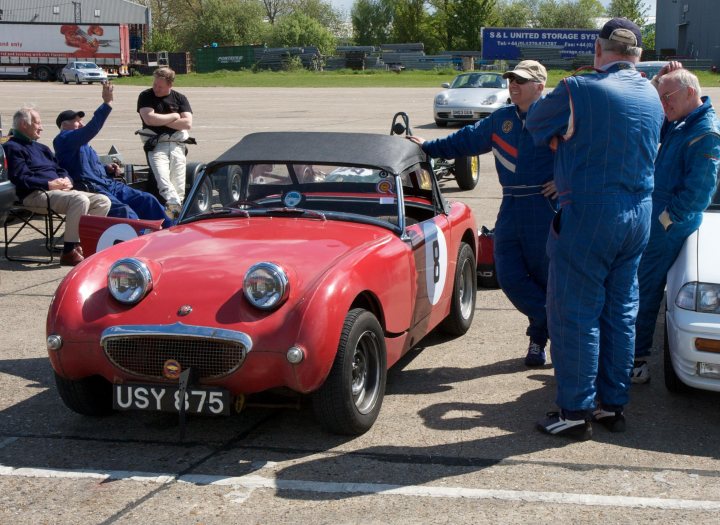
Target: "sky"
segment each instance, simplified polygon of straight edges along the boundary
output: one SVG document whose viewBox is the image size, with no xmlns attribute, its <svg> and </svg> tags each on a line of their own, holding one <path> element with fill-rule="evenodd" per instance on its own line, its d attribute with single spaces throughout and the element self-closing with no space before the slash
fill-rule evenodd
<svg viewBox="0 0 720 525">
<path fill-rule="evenodd" d="M 330 0 L 331 4 L 337 9 L 340 9 L 345 11 L 348 15 L 354 2 L 354 0 Z M 656 6 L 656 0 L 644 0 L 644 3 L 649 6 L 648 16 L 655 16 Z M 606 6 L 606 7 L 610 4 L 611 0 L 600 0 L 602 4 Z"/>
</svg>

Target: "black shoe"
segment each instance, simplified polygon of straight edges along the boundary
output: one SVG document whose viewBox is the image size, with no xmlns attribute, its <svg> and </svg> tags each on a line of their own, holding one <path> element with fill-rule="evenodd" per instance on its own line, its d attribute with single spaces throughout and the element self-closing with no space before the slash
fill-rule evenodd
<svg viewBox="0 0 720 525">
<path fill-rule="evenodd" d="M 536 426 L 538 430 L 553 435 L 564 436 L 584 441 L 592 438 L 592 428 L 590 422 L 584 419 L 574 420 L 565 419 L 560 412 L 548 412 L 545 419 L 537 422 Z"/>
<path fill-rule="evenodd" d="M 601 424 L 611 432 L 616 433 L 626 431 L 626 423 L 624 415 L 622 411 L 607 411 L 601 408 L 599 408 L 593 412 L 593 421 Z"/>
</svg>

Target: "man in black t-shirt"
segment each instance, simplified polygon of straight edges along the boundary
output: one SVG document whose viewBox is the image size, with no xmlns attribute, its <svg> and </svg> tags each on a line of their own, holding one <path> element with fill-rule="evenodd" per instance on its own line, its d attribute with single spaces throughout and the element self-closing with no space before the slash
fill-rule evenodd
<svg viewBox="0 0 720 525">
<path fill-rule="evenodd" d="M 176 74 L 171 68 L 163 67 L 154 71 L 154 79 L 152 88 L 141 92 L 138 98 L 137 110 L 143 123 L 142 137 L 144 141 L 156 142 L 153 148 L 145 148 L 148 153 L 148 160 L 156 177 L 159 193 L 166 202 L 166 208 L 171 215 L 177 216 L 185 196 L 185 179 L 186 163 L 184 142 L 189 138 L 189 131 L 192 126 L 192 112 L 188 99 L 180 93 L 172 89 Z"/>
</svg>

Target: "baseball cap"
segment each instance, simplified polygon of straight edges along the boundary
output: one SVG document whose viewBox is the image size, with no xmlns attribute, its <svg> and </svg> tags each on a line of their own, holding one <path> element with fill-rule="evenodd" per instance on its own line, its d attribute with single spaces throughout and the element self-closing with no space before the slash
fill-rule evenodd
<svg viewBox="0 0 720 525">
<path fill-rule="evenodd" d="M 81 111 L 76 112 L 71 110 L 66 110 L 61 112 L 56 119 L 56 124 L 59 129 L 63 121 L 73 120 L 78 117 L 84 118 L 85 113 Z"/>
<path fill-rule="evenodd" d="M 525 60 L 518 63 L 514 69 L 503 74 L 503 78 L 518 77 L 533 81 L 544 83 L 547 81 L 547 75 L 546 68 L 538 62 L 533 60 Z"/>
<path fill-rule="evenodd" d="M 610 20 L 603 26 L 599 34 L 599 38 L 620 42 L 629 45 L 637 47 L 642 47 L 642 40 L 640 28 L 634 23 L 626 18 L 617 17 Z"/>
</svg>

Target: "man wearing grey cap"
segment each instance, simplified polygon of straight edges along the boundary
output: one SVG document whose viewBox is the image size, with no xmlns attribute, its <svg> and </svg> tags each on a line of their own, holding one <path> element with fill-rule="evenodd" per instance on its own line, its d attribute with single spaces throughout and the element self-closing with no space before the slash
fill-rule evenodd
<svg viewBox="0 0 720 525">
<path fill-rule="evenodd" d="M 547 249 L 550 258 L 547 305 L 549 331 L 552 343 L 559 412 L 550 412 L 537 423 L 538 429 L 549 434 L 588 439 L 592 436 L 591 419 L 613 432 L 625 430 L 624 408 L 628 401 L 635 340 L 635 321 L 638 309 L 638 263 L 649 237 L 654 168 L 664 110 L 654 88 L 634 67 L 641 54 L 642 39 L 639 27 L 625 18 L 613 18 L 603 26 L 595 43 L 595 72 L 567 77 L 548 95 L 529 109 L 527 126 L 536 144 L 556 147 L 555 178 L 561 209 L 552 224 Z"/>
<path fill-rule="evenodd" d="M 56 119 L 56 124 L 60 130 L 53 142 L 58 163 L 69 173 L 75 187 L 89 192 L 102 194 L 109 198 L 111 206 L 108 216 L 120 218 L 162 220 L 165 228 L 173 224 L 157 198 L 149 193 L 133 188 L 114 178 L 119 167 L 115 164 L 103 165 L 94 149 L 89 143 L 101 130 L 111 112 L 114 97 L 112 84 L 106 82 L 102 88 L 103 103 L 97 108 L 92 118 L 86 125 L 83 121 L 85 113 L 81 111 L 66 110 L 60 113 Z"/>
<path fill-rule="evenodd" d="M 547 145 L 535 145 L 525 127 L 525 117 L 529 106 L 541 96 L 547 79 L 546 68 L 534 60 L 525 60 L 503 75 L 509 82 L 510 97 L 513 104 L 497 110 L 485 119 L 465 127 L 443 139 L 425 141 L 418 137 L 408 137 L 419 145 L 432 157 L 453 158 L 493 152 L 500 183 L 503 188 L 503 196 L 496 222 L 494 240 L 494 257 L 498 282 L 503 291 L 516 308 L 528 318 L 529 324 L 526 333 L 530 339 L 525 360 L 526 366 L 543 366 L 546 360 L 545 348 L 548 340 L 547 320 L 545 307 L 548 264 L 545 248 L 549 227 L 557 208 L 553 181 L 553 153 Z"/>
</svg>

